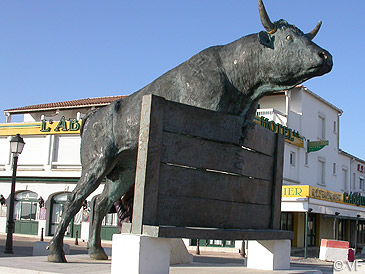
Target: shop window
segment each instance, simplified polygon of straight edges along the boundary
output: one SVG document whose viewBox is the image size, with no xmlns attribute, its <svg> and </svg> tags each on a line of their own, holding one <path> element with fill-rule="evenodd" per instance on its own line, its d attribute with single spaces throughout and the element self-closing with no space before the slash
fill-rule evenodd
<svg viewBox="0 0 365 274">
<path fill-rule="evenodd" d="M 36 193 L 28 191 L 24 191 L 19 193 L 15 195 L 14 216 L 15 220 L 30 220 L 28 221 L 36 220 L 36 217 L 38 201 L 37 200 L 38 196 Z"/>
<path fill-rule="evenodd" d="M 117 213 L 108 213 L 104 218 L 102 224 L 104 226 L 117 226 L 117 221 L 118 223 L 117 217 Z"/>
<path fill-rule="evenodd" d="M 317 227 L 316 220 L 316 214 L 312 213 L 311 212 L 308 216 L 308 239 L 307 237 L 308 242 L 308 246 L 315 246 L 316 244 L 316 225 Z"/>
<path fill-rule="evenodd" d="M 346 241 L 344 240 L 346 240 L 346 220 L 342 219 L 338 219 L 338 240 Z"/>
<path fill-rule="evenodd" d="M 363 244 L 365 244 L 365 221 L 359 221 L 358 226 L 358 235 L 357 239 L 358 243 Z"/>
<path fill-rule="evenodd" d="M 61 220 L 65 205 L 67 201 L 69 193 L 61 193 L 53 196 L 51 202 L 51 214 L 50 231 L 50 235 L 54 235 L 55 232 Z M 81 209 L 74 217 L 67 228 L 65 235 L 67 237 L 75 237 L 76 233 L 76 231 L 78 231 L 80 236 L 81 227 L 82 211 Z"/>
<path fill-rule="evenodd" d="M 294 213 L 288 212 L 282 212 L 281 215 L 281 230 L 295 231 L 294 230 Z"/>
</svg>

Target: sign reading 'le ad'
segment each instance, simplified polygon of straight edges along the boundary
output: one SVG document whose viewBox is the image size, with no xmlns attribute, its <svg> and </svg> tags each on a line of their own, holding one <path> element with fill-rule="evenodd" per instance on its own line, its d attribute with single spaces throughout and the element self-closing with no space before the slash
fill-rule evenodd
<svg viewBox="0 0 365 274">
<path fill-rule="evenodd" d="M 71 118 L 67 121 L 63 115 L 61 119 L 60 119 L 61 120 L 56 122 L 52 120 L 46 121 L 48 120 L 42 120 L 41 127 L 41 132 L 49 133 L 52 132 L 56 133 L 61 132 L 67 132 L 65 131 L 75 132 L 75 133 L 80 131 L 81 125 L 80 121 L 74 118 Z"/>
</svg>

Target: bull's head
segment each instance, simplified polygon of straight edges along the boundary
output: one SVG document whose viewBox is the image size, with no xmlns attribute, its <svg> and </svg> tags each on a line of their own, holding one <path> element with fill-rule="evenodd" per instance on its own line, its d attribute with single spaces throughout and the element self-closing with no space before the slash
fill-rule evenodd
<svg viewBox="0 0 365 274">
<path fill-rule="evenodd" d="M 259 32 L 259 40 L 262 47 L 262 58 L 268 61 L 263 69 L 267 71 L 268 82 L 276 84 L 281 87 L 275 87 L 275 89 L 288 88 L 303 82 L 313 77 L 322 75 L 329 72 L 332 68 L 332 55 L 311 41 L 318 32 L 321 26 L 321 22 L 309 33 L 305 34 L 293 25 L 288 24 L 285 20 L 280 20 L 276 22 L 272 23 L 264 7 L 262 0 L 258 0 L 259 9 L 261 22 L 266 31 Z"/>
</svg>

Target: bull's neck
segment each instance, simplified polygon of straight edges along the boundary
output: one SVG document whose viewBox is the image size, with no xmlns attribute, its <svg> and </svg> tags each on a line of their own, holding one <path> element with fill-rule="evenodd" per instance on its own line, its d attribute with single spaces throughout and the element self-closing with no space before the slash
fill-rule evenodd
<svg viewBox="0 0 365 274">
<path fill-rule="evenodd" d="M 258 100 L 263 92 L 265 93 L 269 88 L 263 82 L 260 74 L 262 74 L 260 66 L 260 50 L 256 43 L 258 43 L 257 34 L 253 34 L 241 38 L 233 42 L 222 47 L 220 53 L 223 66 L 228 79 L 233 87 L 246 98 L 245 104 L 241 105 L 240 115 L 248 119 L 251 119 L 254 112 L 255 112 Z"/>
</svg>

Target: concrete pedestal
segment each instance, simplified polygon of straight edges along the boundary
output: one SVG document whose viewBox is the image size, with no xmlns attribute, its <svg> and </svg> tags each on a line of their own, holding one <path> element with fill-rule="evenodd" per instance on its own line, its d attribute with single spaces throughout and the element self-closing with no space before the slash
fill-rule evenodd
<svg viewBox="0 0 365 274">
<path fill-rule="evenodd" d="M 247 268 L 259 269 L 264 270 L 285 270 L 290 269 L 290 253 L 291 247 L 290 240 L 261 240 L 259 241 L 248 241 L 248 255 Z"/>
<path fill-rule="evenodd" d="M 190 263 L 193 261 L 193 257 L 188 251 L 182 239 L 170 239 L 170 247 L 171 245 L 170 252 L 170 265 L 172 265 Z"/>
<path fill-rule="evenodd" d="M 169 274 L 170 256 L 170 239 L 158 238 L 154 238 L 146 236 L 127 234 L 114 234 L 113 237 L 111 274 L 125 273 L 126 271 L 131 274 Z"/>
</svg>

